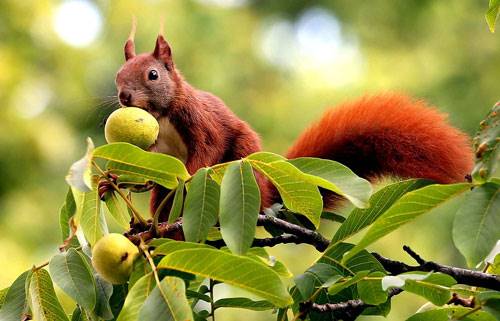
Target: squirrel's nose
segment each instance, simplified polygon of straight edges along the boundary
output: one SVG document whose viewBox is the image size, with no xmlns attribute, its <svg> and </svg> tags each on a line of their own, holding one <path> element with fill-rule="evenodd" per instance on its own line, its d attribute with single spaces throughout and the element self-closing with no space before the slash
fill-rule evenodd
<svg viewBox="0 0 500 321">
<path fill-rule="evenodd" d="M 119 94 L 119 99 L 121 104 L 125 106 L 130 106 L 132 100 L 132 96 L 131 93 L 123 91 L 122 90 Z"/>
</svg>

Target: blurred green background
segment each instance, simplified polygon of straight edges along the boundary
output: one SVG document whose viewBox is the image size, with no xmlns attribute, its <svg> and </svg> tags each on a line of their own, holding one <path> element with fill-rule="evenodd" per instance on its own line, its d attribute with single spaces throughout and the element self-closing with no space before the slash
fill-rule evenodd
<svg viewBox="0 0 500 321">
<path fill-rule="evenodd" d="M 135 46 L 139 52 L 152 50 L 162 16 L 165 22 L 165 35 L 172 45 L 175 63 L 192 85 L 217 94 L 242 118 L 248 121 L 261 135 L 266 151 L 283 152 L 304 127 L 320 115 L 325 108 L 367 93 L 401 91 L 426 100 L 448 114 L 453 124 L 472 134 L 481 119 L 500 96 L 500 36 L 489 32 L 483 16 L 489 1 L 374 0 L 366 2 L 348 0 L 328 1 L 242 0 L 98 1 L 0 0 L 0 98 L 2 102 L 0 132 L 0 288 L 8 286 L 16 276 L 34 264 L 40 264 L 56 252 L 60 236 L 58 228 L 58 210 L 65 197 L 66 187 L 64 177 L 71 163 L 85 152 L 85 137 L 91 136 L 98 145 L 103 143 L 103 120 L 116 106 L 114 74 L 123 62 L 122 48 L 130 29 L 132 14 L 139 20 Z M 452 217 L 436 214 L 422 218 L 378 242 L 373 248 L 385 255 L 410 262 L 402 253 L 401 244 L 411 245 L 427 258 L 449 264 L 463 265 L 464 261 L 452 246 L 450 233 Z M 300 273 L 318 257 L 312 247 L 287 245 L 269 250 L 286 263 L 294 273 Z M 423 303 L 414 296 L 403 294 L 395 299 L 389 320 L 403 320 Z M 269 314 L 234 311 L 220 311 L 218 320 L 272 320 Z M 335 225 L 326 223 L 323 228 L 329 236 Z M 220 287 L 219 295 L 226 295 L 228 290 Z"/>
</svg>

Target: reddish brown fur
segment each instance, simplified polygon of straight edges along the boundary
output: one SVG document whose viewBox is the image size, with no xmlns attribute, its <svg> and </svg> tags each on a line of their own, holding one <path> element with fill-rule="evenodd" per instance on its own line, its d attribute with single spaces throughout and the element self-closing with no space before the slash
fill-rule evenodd
<svg viewBox="0 0 500 321">
<path fill-rule="evenodd" d="M 421 101 L 413 101 L 406 96 L 395 94 L 368 96 L 327 111 L 319 121 L 308 128 L 288 151 L 287 158 L 293 158 L 305 156 L 333 159 L 346 165 L 359 175 L 368 178 L 374 178 L 384 175 L 390 175 L 402 178 L 426 178 L 442 183 L 464 181 L 466 174 L 470 173 L 473 163 L 472 153 L 468 137 L 463 133 L 447 123 L 446 116 Z"/>
<path fill-rule="evenodd" d="M 305 131 L 287 154 L 288 159 L 305 156 L 333 159 L 344 164 L 363 177 L 373 178 L 383 175 L 403 177 L 427 178 L 443 183 L 462 181 L 472 166 L 472 155 L 467 136 L 446 123 L 445 116 L 421 102 L 415 102 L 402 95 L 380 95 L 364 98 L 327 111 L 321 120 Z M 170 47 L 163 37 L 159 35 L 154 53 L 135 56 L 132 52 L 133 43 L 128 44 L 125 49 L 129 49 L 128 59 L 117 75 L 117 84 L 120 98 L 129 96 L 131 105 L 142 107 L 158 118 L 167 117 L 181 137 L 188 150 L 186 168 L 193 175 L 199 168 L 242 158 L 261 149 L 259 137 L 246 122 L 242 121 L 216 96 L 196 89 L 189 85 L 175 68 Z M 273 201 L 278 201 L 275 189 L 257 174 L 262 196 L 263 206 L 268 206 Z M 151 199 L 151 209 L 153 213 L 167 193 L 163 187 L 155 187 Z M 160 77 L 157 82 L 148 80 L 148 72 L 153 68 L 159 71 Z M 168 214 L 165 210 L 160 219 L 166 220 Z"/>
</svg>

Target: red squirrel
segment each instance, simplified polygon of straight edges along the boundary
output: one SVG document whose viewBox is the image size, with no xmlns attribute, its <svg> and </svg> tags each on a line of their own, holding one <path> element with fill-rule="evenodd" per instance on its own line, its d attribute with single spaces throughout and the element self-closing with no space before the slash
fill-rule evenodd
<svg viewBox="0 0 500 321">
<path fill-rule="evenodd" d="M 327 111 L 319 121 L 308 128 L 288 151 L 285 157 L 292 158 L 307 156 L 335 160 L 351 168 L 356 174 L 371 180 L 384 175 L 389 175 L 401 178 L 426 178 L 441 183 L 463 182 L 473 166 L 473 156 L 467 135 L 447 123 L 446 116 L 420 101 L 415 101 L 403 95 L 395 94 L 383 94 L 375 96 L 368 96 Z M 160 134 L 152 150 L 173 155 L 184 161 L 189 173 L 193 174 L 200 168 L 239 159 L 261 150 L 259 135 L 244 121 L 240 119 L 217 97 L 210 93 L 193 88 L 182 76 L 174 64 L 170 46 L 160 33 L 157 38 L 153 53 L 135 54 L 133 36 L 128 39 L 124 48 L 126 61 L 116 75 L 116 84 L 121 105 L 140 107 L 151 113 L 160 123 Z M 279 201 L 279 195 L 269 182 L 257 175 L 262 194 L 263 208 Z M 168 191 L 159 185 L 153 189 L 150 205 L 153 214 Z M 334 198 L 328 197 L 325 202 L 328 206 Z M 162 212 L 163 221 L 168 214 Z"/>
</svg>

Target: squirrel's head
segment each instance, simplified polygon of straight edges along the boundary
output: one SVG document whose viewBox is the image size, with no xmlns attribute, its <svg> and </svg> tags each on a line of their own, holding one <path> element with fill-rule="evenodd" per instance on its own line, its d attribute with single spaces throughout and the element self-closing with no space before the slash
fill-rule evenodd
<svg viewBox="0 0 500 321">
<path fill-rule="evenodd" d="M 155 49 L 152 53 L 135 54 L 135 47 L 133 38 L 135 31 L 135 26 L 134 24 L 131 34 L 124 47 L 125 62 L 117 73 L 115 81 L 118 92 L 119 103 L 125 106 L 133 106 L 143 108 L 157 118 L 161 115 L 161 110 L 168 107 L 179 83 L 179 75 L 175 69 L 170 46 L 161 34 L 157 37 Z"/>
</svg>

